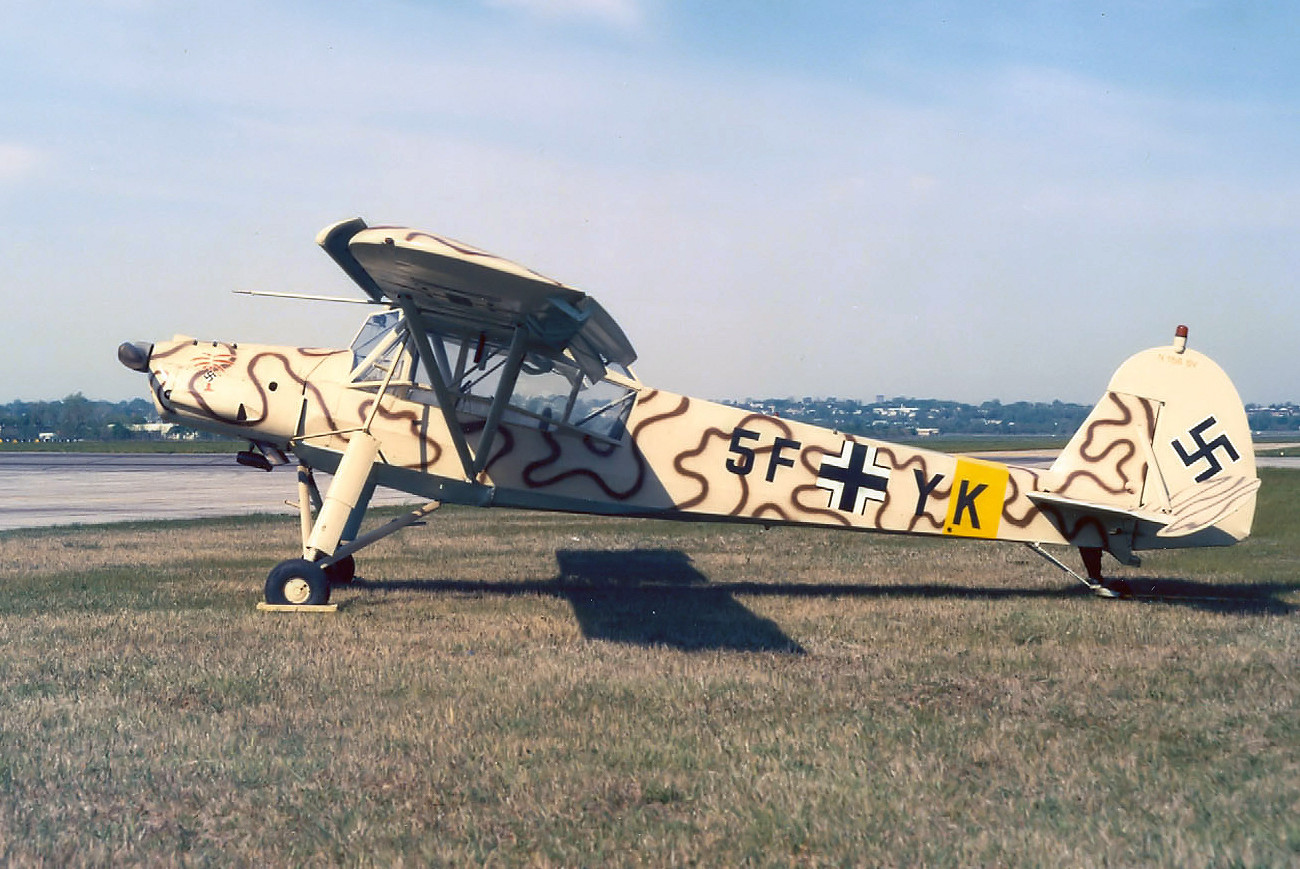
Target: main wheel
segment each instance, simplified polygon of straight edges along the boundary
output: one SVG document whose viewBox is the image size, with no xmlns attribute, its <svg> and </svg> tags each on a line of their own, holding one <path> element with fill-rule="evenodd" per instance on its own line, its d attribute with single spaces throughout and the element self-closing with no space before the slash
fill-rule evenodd
<svg viewBox="0 0 1300 869">
<path fill-rule="evenodd" d="M 356 564 L 352 556 L 348 555 L 336 562 L 323 568 L 327 578 L 331 586 L 346 585 L 351 583 L 355 577 Z"/>
<path fill-rule="evenodd" d="M 324 570 L 315 563 L 302 559 L 292 559 L 280 563 L 269 572 L 265 587 L 265 599 L 268 604 L 322 605 L 328 602 L 330 594 L 330 584 Z"/>
</svg>

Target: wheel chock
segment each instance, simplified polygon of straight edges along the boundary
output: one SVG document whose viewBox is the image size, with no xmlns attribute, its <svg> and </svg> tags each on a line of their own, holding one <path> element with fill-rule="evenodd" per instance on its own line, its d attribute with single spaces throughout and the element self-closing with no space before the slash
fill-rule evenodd
<svg viewBox="0 0 1300 869">
<path fill-rule="evenodd" d="M 303 604 L 269 604 L 263 601 L 257 604 L 257 610 L 264 612 L 292 612 L 315 613 L 332 613 L 338 611 L 338 604 L 334 603 L 317 605 Z"/>
</svg>

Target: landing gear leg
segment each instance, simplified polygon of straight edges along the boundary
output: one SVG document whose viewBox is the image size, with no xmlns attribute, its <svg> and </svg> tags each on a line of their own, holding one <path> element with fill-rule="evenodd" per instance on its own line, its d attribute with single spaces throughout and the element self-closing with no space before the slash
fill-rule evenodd
<svg viewBox="0 0 1300 869">
<path fill-rule="evenodd" d="M 356 569 L 350 552 L 342 553 L 341 557 L 333 558 L 343 536 L 350 527 L 354 529 L 358 526 L 373 487 L 369 482 L 370 472 L 378 455 L 379 441 L 366 432 L 358 431 L 353 433 L 324 499 L 320 499 L 309 469 L 299 471 L 299 493 L 300 523 L 304 535 L 303 558 L 288 560 L 277 565 L 268 576 L 266 587 L 266 603 L 323 604 L 328 602 L 332 578 L 349 582 Z M 313 523 L 311 516 L 312 501 L 319 502 L 319 509 Z"/>
<path fill-rule="evenodd" d="M 353 517 L 353 512 L 359 506 L 365 511 L 364 495 L 372 489 L 367 485 L 370 472 L 378 455 L 379 441 L 365 431 L 353 432 L 305 544 L 306 557 L 316 559 L 334 554 Z"/>
<path fill-rule="evenodd" d="M 318 488 L 315 482 L 312 468 L 304 464 L 300 464 L 297 477 L 298 483 L 298 504 L 300 515 L 300 528 L 304 559 L 308 556 L 306 543 L 310 536 L 314 521 L 314 511 L 319 510 L 322 504 L 322 499 Z"/>
<path fill-rule="evenodd" d="M 267 603 L 328 603 L 330 586 L 351 582 L 355 569 L 353 553 L 408 526 L 417 524 L 441 505 L 439 501 L 431 501 L 364 534 L 359 534 L 360 524 L 374 488 L 369 473 L 378 455 L 378 442 L 364 432 L 356 432 L 344 454 L 325 498 L 321 498 L 308 467 L 302 466 L 299 471 L 299 502 L 303 540 L 303 557 L 282 562 L 271 571 L 266 584 Z M 313 521 L 312 505 L 318 506 L 318 513 Z"/>
<path fill-rule="evenodd" d="M 321 509 L 323 501 L 311 468 L 304 464 L 299 466 L 298 477 L 300 523 L 304 559 L 309 560 L 312 554 L 307 546 L 314 524 L 314 511 Z M 352 556 L 348 554 L 325 562 L 322 566 L 331 586 L 348 585 L 355 579 L 356 565 Z M 348 524 L 343 533 L 341 542 L 350 542 L 356 538 L 367 505 L 374 489 L 374 483 L 368 482 L 357 505 L 353 508 Z"/>
</svg>

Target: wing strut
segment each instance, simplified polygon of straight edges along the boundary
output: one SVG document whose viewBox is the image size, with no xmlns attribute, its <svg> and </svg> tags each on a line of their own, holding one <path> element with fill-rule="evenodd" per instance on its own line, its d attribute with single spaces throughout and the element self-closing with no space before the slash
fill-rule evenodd
<svg viewBox="0 0 1300 869">
<path fill-rule="evenodd" d="M 525 326 L 520 325 L 515 327 L 505 365 L 501 372 L 497 390 L 485 421 L 485 426 L 480 436 L 474 466 L 474 479 L 484 470 L 488 462 L 492 443 L 499 428 L 502 417 L 515 388 L 522 365 L 527 343 L 527 330 Z"/>
<path fill-rule="evenodd" d="M 399 294 L 396 300 L 403 313 L 409 333 L 414 340 L 416 352 L 431 380 L 437 400 L 462 466 L 466 481 L 474 482 L 487 466 L 492 446 L 519 376 L 528 344 L 528 329 L 523 323 L 515 327 L 506 359 L 502 367 L 498 384 L 475 449 L 471 451 L 455 411 L 456 399 L 446 378 L 451 365 L 444 352 L 438 353 L 430 339 L 414 300 L 408 294 Z M 458 369 L 464 363 L 458 359 Z"/>
<path fill-rule="evenodd" d="M 444 377 L 439 359 L 434 353 L 426 330 L 420 319 L 420 312 L 408 294 L 399 294 L 396 299 L 403 313 L 409 333 L 414 338 L 418 358 L 426 362 L 424 366 L 430 378 L 451 439 L 461 462 L 466 481 L 473 482 L 477 476 L 474 460 L 455 411 L 455 399 Z"/>
</svg>

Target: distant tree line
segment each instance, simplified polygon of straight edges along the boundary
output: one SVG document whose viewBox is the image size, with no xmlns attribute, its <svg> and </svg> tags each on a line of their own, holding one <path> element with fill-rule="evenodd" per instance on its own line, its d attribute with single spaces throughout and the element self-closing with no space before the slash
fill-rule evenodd
<svg viewBox="0 0 1300 869">
<path fill-rule="evenodd" d="M 35 441 L 43 436 L 61 440 L 122 440 L 140 436 L 129 427 L 158 421 L 157 413 L 151 401 L 141 398 L 117 402 L 88 399 L 79 392 L 59 400 L 49 401 L 15 401 L 0 406 L 0 439 L 7 441 Z"/>
<path fill-rule="evenodd" d="M 872 402 L 861 402 L 850 399 L 805 397 L 801 398 L 748 399 L 728 404 L 753 411 L 828 427 L 847 433 L 886 436 L 938 434 L 980 434 L 1068 435 L 1078 428 L 1090 410 L 1090 406 L 1061 402 L 1017 402 L 1005 404 L 996 400 L 973 405 L 953 401 L 902 397 Z"/>
<path fill-rule="evenodd" d="M 1300 432 L 1300 405 L 1288 402 L 1279 404 L 1267 405 L 1246 404 L 1246 409 L 1252 431 L 1259 432 Z"/>
<path fill-rule="evenodd" d="M 1006 403 L 994 400 L 975 405 L 951 401 L 901 397 L 873 402 L 805 396 L 801 398 L 767 398 L 724 402 L 747 410 L 832 428 L 847 433 L 887 436 L 937 434 L 976 435 L 1070 435 L 1081 426 L 1093 406 L 1059 401 Z M 1300 432 L 1300 406 L 1288 403 L 1277 405 L 1245 405 L 1251 430 L 1258 432 Z"/>
</svg>

